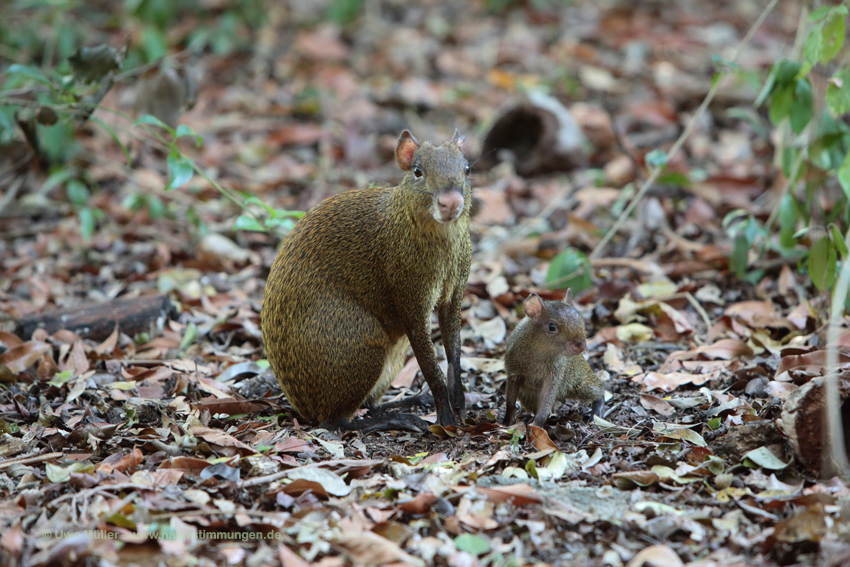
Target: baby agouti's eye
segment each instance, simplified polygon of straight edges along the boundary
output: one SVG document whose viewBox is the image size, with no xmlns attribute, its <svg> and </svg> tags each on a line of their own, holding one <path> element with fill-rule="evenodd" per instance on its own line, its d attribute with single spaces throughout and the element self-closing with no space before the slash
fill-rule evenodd
<svg viewBox="0 0 850 567">
<path fill-rule="evenodd" d="M 554 323 L 550 322 L 548 328 L 549 332 L 554 333 L 558 331 L 558 329 L 557 327 Z"/>
<path fill-rule="evenodd" d="M 414 167 L 413 171 L 414 175 L 415 178 L 418 179 L 422 177 L 423 175 L 422 169 L 418 167 Z"/>
<path fill-rule="evenodd" d="M 470 175 L 470 166 L 466 165 L 464 171 L 466 176 Z"/>
</svg>

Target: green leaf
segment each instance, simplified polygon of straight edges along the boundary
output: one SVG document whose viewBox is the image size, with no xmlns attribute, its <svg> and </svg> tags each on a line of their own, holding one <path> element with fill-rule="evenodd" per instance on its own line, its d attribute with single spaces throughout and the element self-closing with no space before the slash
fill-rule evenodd
<svg viewBox="0 0 850 567">
<path fill-rule="evenodd" d="M 663 150 L 659 149 L 654 149 L 645 156 L 645 161 L 646 165 L 650 168 L 665 168 L 667 164 L 667 155 Z"/>
<path fill-rule="evenodd" d="M 244 205 L 254 204 L 263 207 L 272 217 L 276 217 L 277 213 L 275 209 L 260 199 L 255 196 L 250 196 L 245 199 Z"/>
<path fill-rule="evenodd" d="M 724 229 L 728 229 L 736 220 L 740 219 L 749 215 L 748 211 L 744 209 L 736 209 L 726 214 L 724 218 L 721 225 Z"/>
<path fill-rule="evenodd" d="M 819 8 L 815 10 L 810 14 L 809 19 L 810 21 L 815 22 L 825 18 L 831 12 L 832 6 L 827 5 Z"/>
<path fill-rule="evenodd" d="M 820 57 L 820 63 L 826 63 L 832 60 L 839 52 L 843 46 L 845 39 L 846 29 L 844 17 L 834 12 L 827 21 L 821 30 L 822 46 Z"/>
<path fill-rule="evenodd" d="M 454 540 L 458 550 L 477 556 L 481 555 L 490 551 L 490 545 L 487 540 L 475 534 L 467 533 L 456 537 Z"/>
<path fill-rule="evenodd" d="M 258 222 L 255 218 L 247 215 L 240 215 L 236 220 L 234 226 L 234 230 L 241 230 L 263 232 L 265 231 L 265 227 Z"/>
<path fill-rule="evenodd" d="M 774 91 L 771 97 L 768 116 L 774 125 L 779 125 L 785 117 L 789 114 L 794 98 L 795 85 L 786 85 Z"/>
<path fill-rule="evenodd" d="M 85 206 L 88 202 L 90 194 L 89 189 L 82 182 L 77 179 L 72 179 L 67 182 L 65 187 L 68 200 L 74 205 L 80 207 Z"/>
<path fill-rule="evenodd" d="M 93 210 L 88 207 L 83 207 L 78 211 L 78 215 L 80 222 L 80 230 L 81 234 L 86 241 L 90 240 L 93 235 L 95 228 L 95 222 Z"/>
<path fill-rule="evenodd" d="M 794 98 L 789 113 L 791 126 L 795 133 L 799 135 L 810 121 L 813 114 L 813 98 L 811 85 L 808 79 L 798 79 L 794 94 Z"/>
<path fill-rule="evenodd" d="M 7 70 L 6 75 L 19 75 L 31 79 L 49 86 L 53 86 L 51 80 L 43 74 L 42 71 L 35 67 L 18 64 L 12 64 Z"/>
<path fill-rule="evenodd" d="M 165 217 L 165 205 L 158 195 L 151 194 L 146 197 L 147 208 L 148 208 L 150 218 L 155 220 Z"/>
<path fill-rule="evenodd" d="M 829 82 L 826 91 L 826 101 L 830 109 L 834 116 L 839 117 L 850 111 L 850 97 L 844 88 L 838 87 L 833 82 Z"/>
<path fill-rule="evenodd" d="M 744 234 L 740 234 L 735 238 L 733 252 L 730 261 L 730 266 L 733 272 L 738 278 L 742 278 L 745 276 L 748 264 L 748 253 L 751 246 L 751 243 Z"/>
<path fill-rule="evenodd" d="M 166 130 L 174 136 L 175 134 L 175 130 L 163 122 L 159 119 L 152 115 L 148 114 L 143 116 L 134 122 L 133 125 L 134 126 L 142 124 L 156 125 Z"/>
<path fill-rule="evenodd" d="M 840 184 L 848 201 L 850 201 L 850 152 L 848 152 L 837 172 L 837 177 Z"/>
<path fill-rule="evenodd" d="M 845 239 L 845 237 L 837 226 L 833 224 L 830 230 L 833 242 L 836 248 L 842 259 L 846 259 L 848 256 L 848 248 Z"/>
<path fill-rule="evenodd" d="M 779 62 L 776 62 L 771 68 L 765 83 L 754 102 L 754 107 L 758 108 L 765 102 L 773 90 L 776 84 L 776 81 L 779 68 Z"/>
<path fill-rule="evenodd" d="M 195 137 L 196 139 L 196 145 L 199 149 L 203 143 L 203 138 L 192 130 L 191 127 L 184 124 L 180 124 L 176 129 L 175 138 L 178 138 L 186 136 Z"/>
<path fill-rule="evenodd" d="M 180 352 L 185 350 L 194 343 L 195 343 L 200 335 L 200 333 L 197 326 L 194 322 L 190 322 L 187 326 L 183 337 L 180 344 L 179 348 Z"/>
<path fill-rule="evenodd" d="M 89 119 L 101 126 L 113 139 L 117 143 L 124 153 L 128 166 L 131 165 L 132 159 L 129 150 L 126 145 L 122 142 L 113 128 L 105 123 L 103 120 L 97 117 L 92 117 Z"/>
<path fill-rule="evenodd" d="M 783 174 L 789 179 L 792 175 L 795 162 L 799 153 L 798 149 L 790 145 L 786 145 L 782 150 L 782 153 L 780 157 L 780 166 Z"/>
<path fill-rule="evenodd" d="M 765 447 L 760 447 L 750 451 L 743 456 L 745 460 L 749 459 L 754 464 L 766 469 L 773 470 L 780 470 L 788 466 L 789 463 L 784 463 L 771 451 Z"/>
<path fill-rule="evenodd" d="M 586 256 L 579 251 L 572 248 L 567 248 L 555 257 L 550 264 L 546 280 L 547 286 L 553 289 L 562 289 L 571 288 L 574 294 L 592 287 L 591 265 Z"/>
<path fill-rule="evenodd" d="M 792 83 L 797 78 L 802 66 L 799 62 L 788 60 L 787 59 L 779 62 L 776 80 L 779 85 L 784 85 Z"/>
<path fill-rule="evenodd" d="M 181 187 L 191 179 L 194 173 L 192 162 L 183 155 L 171 153 L 167 158 L 167 162 L 172 178 L 165 190 L 175 189 Z"/>
<path fill-rule="evenodd" d="M 789 249 L 794 247 L 796 243 L 794 236 L 797 221 L 799 216 L 798 211 L 794 197 L 789 192 L 783 196 L 780 205 L 780 211 L 779 215 L 780 225 L 780 245 L 784 248 Z"/>
<path fill-rule="evenodd" d="M 354 21 L 363 9 L 363 0 L 332 0 L 326 11 L 326 17 L 335 23 L 343 26 L 349 24 Z"/>
<path fill-rule="evenodd" d="M 809 274 L 813 282 L 819 291 L 830 288 L 834 281 L 837 261 L 835 247 L 831 245 L 830 239 L 825 235 L 811 249 L 809 255 Z"/>
<path fill-rule="evenodd" d="M 820 59 L 822 51 L 822 30 L 820 26 L 810 31 L 804 46 L 804 54 L 806 62 L 810 65 L 817 64 Z"/>
<path fill-rule="evenodd" d="M 656 182 L 659 184 L 664 184 L 677 186 L 686 188 L 691 186 L 691 182 L 687 175 L 681 172 L 670 171 L 660 175 Z"/>
</svg>

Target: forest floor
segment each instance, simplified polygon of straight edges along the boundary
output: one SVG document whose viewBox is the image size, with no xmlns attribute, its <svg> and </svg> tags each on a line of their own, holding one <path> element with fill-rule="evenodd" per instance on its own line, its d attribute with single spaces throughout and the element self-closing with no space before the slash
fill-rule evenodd
<svg viewBox="0 0 850 567">
<path fill-rule="evenodd" d="M 343 189 L 401 181 L 392 152 L 403 128 L 438 144 L 461 131 L 472 163 L 476 216 L 472 219 L 473 263 L 463 303 L 463 366 L 467 405 L 466 424 L 425 432 L 339 433 L 305 424 L 286 402 L 264 359 L 259 316 L 264 286 L 281 235 L 233 228 L 240 211 L 199 175 L 171 191 L 165 153 L 123 115 L 177 104 L 142 78 L 115 85 L 94 116 L 112 127 L 130 154 L 130 164 L 108 130 L 90 125 L 75 133 L 76 153 L 59 176 L 38 166 L 23 139 L 0 159 L 0 381 L 0 564 L 8 566 L 113 565 L 487 565 L 843 565 L 850 562 L 850 492 L 844 479 L 821 480 L 820 461 L 791 450 L 787 399 L 824 372 L 828 300 L 796 269 L 800 258 L 754 257 L 743 280 L 729 268 L 734 243 L 722 220 L 735 209 L 766 222 L 781 198 L 784 177 L 775 163 L 764 109 L 752 107 L 769 66 L 792 48 L 800 14 L 798 2 L 780 2 L 744 47 L 715 97 L 663 175 L 592 263 L 592 286 L 572 290 L 588 328 L 587 360 L 604 381 L 608 408 L 601 421 L 580 404 L 563 403 L 541 428 L 527 427 L 527 413 L 515 426 L 503 427 L 506 338 L 519 321 L 518 308 L 530 292 L 560 299 L 566 290 L 550 288 L 553 260 L 568 247 L 590 256 L 650 172 L 644 160 L 653 149 L 669 150 L 711 88 L 714 54 L 729 59 L 768 2 L 543 2 L 501 3 L 365 2 L 362 14 L 347 26 L 321 21 L 322 2 L 269 2 L 261 26 L 233 25 L 248 45 L 219 55 L 214 48 L 176 58 L 197 92 L 197 103 L 178 119 L 203 139 L 180 138 L 179 149 L 220 184 L 281 210 L 304 211 Z M 585 138 L 567 157 L 485 151 L 485 137 L 499 117 L 536 96 L 561 101 Z M 16 324 L 55 310 L 95 305 L 104 328 L 14 333 Z M 113 330 L 115 299 L 153 298 L 134 333 Z M 87 45 L 140 42 L 140 30 L 127 25 L 91 25 Z M 87 207 L 96 212 L 90 240 L 67 179 L 76 175 L 92 188 Z M 423 379 L 412 355 L 385 400 L 420 391 Z M 176 54 L 200 24 L 188 13 L 166 34 Z M 518 123 L 507 136 L 534 137 Z M 159 294 L 168 297 L 174 310 L 160 310 Z"/>
</svg>

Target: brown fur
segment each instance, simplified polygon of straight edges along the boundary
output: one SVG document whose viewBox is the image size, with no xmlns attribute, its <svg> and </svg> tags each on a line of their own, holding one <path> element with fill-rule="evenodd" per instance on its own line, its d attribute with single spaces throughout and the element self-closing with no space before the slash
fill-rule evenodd
<svg viewBox="0 0 850 567">
<path fill-rule="evenodd" d="M 604 390 L 602 382 L 591 369 L 581 352 L 585 349 L 586 333 L 583 319 L 571 303 L 571 295 L 568 290 L 567 302 L 543 301 L 536 295 L 529 296 L 524 305 L 527 316 L 521 321 L 509 338 L 505 360 L 506 371 L 508 376 L 506 389 L 507 405 L 504 423 L 510 425 L 515 421 L 517 397 L 525 410 L 536 415 L 531 423 L 540 427 L 551 413 L 555 403 L 570 399 L 593 405 L 593 413 L 600 416 L 604 408 Z M 550 331 L 550 324 L 555 325 L 556 331 Z"/>
<path fill-rule="evenodd" d="M 350 418 L 367 401 L 378 402 L 403 364 L 408 338 L 434 398 L 440 424 L 454 424 L 453 412 L 463 408 L 463 393 L 460 381 L 460 305 L 470 269 L 471 247 L 469 232 L 470 187 L 459 137 L 436 148 L 427 142 L 421 145 L 405 131 L 399 141 L 398 161 L 407 173 L 398 187 L 351 190 L 326 199 L 302 218 L 282 244 L 267 281 L 262 310 L 262 328 L 266 355 L 286 397 L 299 414 L 311 422 L 338 424 Z M 451 190 L 461 190 L 465 202 L 460 217 L 451 222 L 439 223 L 432 217 L 438 193 Z M 430 339 L 430 316 L 436 307 L 449 362 L 449 388 L 438 366 L 434 346 Z M 424 174 L 418 181 L 413 173 L 417 167 Z"/>
</svg>

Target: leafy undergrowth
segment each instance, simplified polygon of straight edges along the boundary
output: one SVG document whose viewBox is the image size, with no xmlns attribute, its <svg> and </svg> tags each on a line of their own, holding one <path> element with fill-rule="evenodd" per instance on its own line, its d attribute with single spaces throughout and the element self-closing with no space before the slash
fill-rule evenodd
<svg viewBox="0 0 850 567">
<path fill-rule="evenodd" d="M 577 102 L 569 108 L 593 147 L 569 172 L 520 176 L 510 161 L 473 174 L 479 211 L 473 221 L 474 259 L 463 307 L 463 359 L 467 407 L 464 426 L 419 433 L 342 434 L 300 424 L 264 363 L 258 314 L 277 238 L 232 228 L 241 213 L 197 176 L 170 193 L 166 157 L 113 123 L 132 155 L 131 168 L 113 139 L 98 129 L 75 134 L 81 150 L 57 178 L 34 166 L 18 174 L 0 202 L 6 207 L 0 233 L 0 312 L 8 315 L 0 334 L 0 565 L 323 565 L 728 565 L 843 564 L 850 555 L 847 482 L 818 480 L 819 462 L 791 449 L 795 433 L 779 427 L 787 398 L 824 373 L 826 301 L 798 268 L 802 253 L 752 255 L 740 249 L 749 284 L 732 275 L 733 241 L 720 220 L 737 208 L 764 222 L 781 196 L 764 117 L 751 108 L 727 110 L 756 96 L 745 72 L 725 87 L 669 169 L 678 174 L 662 180 L 601 256 L 591 261 L 593 286 L 575 296 L 588 325 L 589 364 L 605 379 L 607 413 L 591 420 L 589 409 L 564 403 L 542 428 L 504 425 L 504 340 L 519 321 L 516 308 L 532 290 L 547 298 L 563 297 L 564 290 L 546 290 L 552 259 L 566 247 L 591 252 L 646 172 L 641 164 L 651 148 L 669 146 L 711 85 L 711 56 L 740 40 L 755 17 L 746 3 L 676 3 L 660 10 L 653 2 L 608 8 L 587 3 L 481 3 L 463 9 L 427 2 L 404 18 L 396 5 L 365 12 L 359 25 L 315 22 L 312 14 L 274 3 L 249 50 L 205 55 L 197 64 L 205 75 L 195 108 L 181 119 L 204 139 L 181 150 L 221 182 L 287 210 L 308 209 L 330 194 L 355 186 L 399 180 L 391 152 L 402 127 L 434 142 L 463 129 L 471 156 L 479 156 L 487 124 L 535 85 Z M 163 293 L 176 307 L 172 317 L 150 319 L 142 332 L 83 339 L 69 330 L 37 331 L 23 339 L 11 332 L 16 320 L 54 309 Z M 739 61 L 744 70 L 771 63 L 794 37 L 797 12 L 782 2 Z M 385 401 L 420 390 L 422 378 L 411 358 Z M 129 111 L 126 92 L 115 88 L 102 104 Z M 81 207 L 99 214 L 88 217 L 91 239 L 81 236 Z M 10 163 L 26 151 L 0 153 L 4 183 Z M 99 190 L 71 195 L 76 176 Z M 117 42 L 112 29 L 92 32 L 99 40 Z M 833 195 L 824 190 L 819 201 L 826 210 Z M 193 27 L 189 16 L 174 37 Z"/>
</svg>

